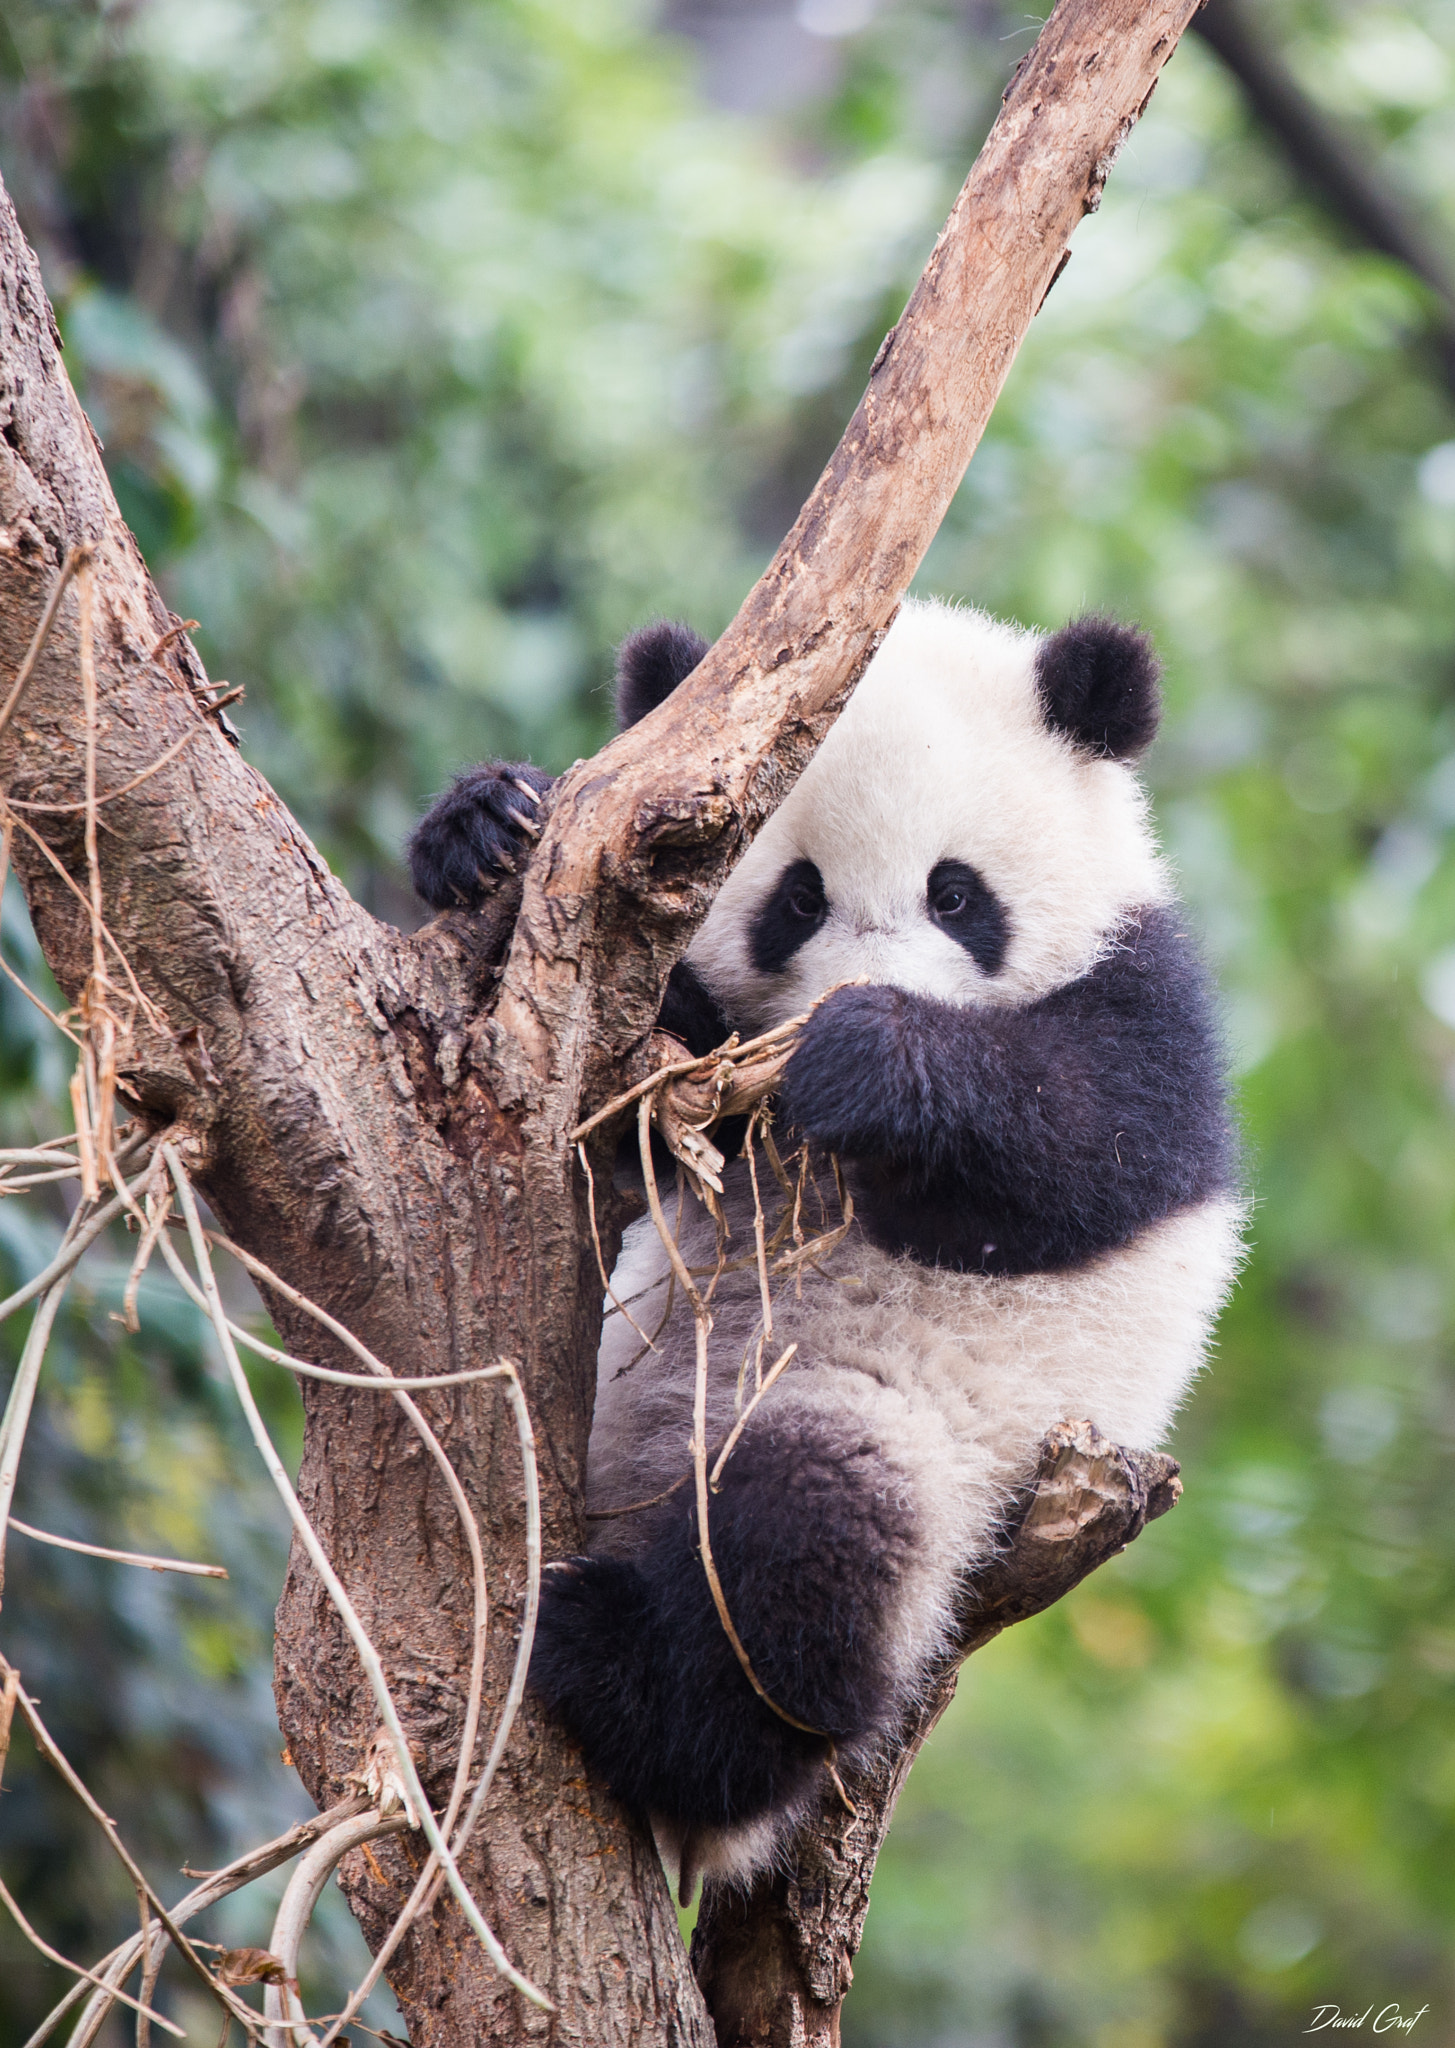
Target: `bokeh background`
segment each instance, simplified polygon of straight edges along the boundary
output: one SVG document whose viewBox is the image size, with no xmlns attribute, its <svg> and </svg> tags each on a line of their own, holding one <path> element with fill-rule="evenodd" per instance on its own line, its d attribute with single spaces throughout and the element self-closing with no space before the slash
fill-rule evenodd
<svg viewBox="0 0 1455 2048">
<path fill-rule="evenodd" d="M 1169 68 L 1034 330 L 918 584 L 1048 628 L 1090 605 L 1143 621 L 1166 655 L 1169 717 L 1151 764 L 1162 828 L 1223 984 L 1256 1203 L 1253 1257 L 1176 1442 L 1189 1489 L 1179 1510 L 1066 1602 L 978 1655 L 910 1785 L 881 1865 L 844 2031 L 856 2048 L 1264 2048 L 1308 2029 L 1316 2006 L 1399 2008 L 1427 2048 L 1455 2042 L 1455 1389 L 1451 1241 L 1455 1139 L 1455 15 L 1451 0 L 1216 0 Z M 1039 18 L 983 0 L 387 0 L 6 0 L 0 15 L 0 163 L 34 243 L 124 512 L 215 675 L 246 685 L 242 739 L 354 891 L 384 917 L 417 922 L 399 855 L 413 817 L 454 768 L 496 750 L 560 768 L 605 737 L 612 643 L 653 614 L 720 630 L 783 533 L 845 420 Z M 268 1649 L 286 1536 L 191 1309 L 149 1282 L 140 1340 L 115 1323 L 126 1246 L 83 1270 L 39 1408 L 17 1512 L 74 1536 L 226 1562 L 229 1585 L 163 1580 L 12 1540 L 2 1641 L 166 1893 L 303 1809 L 271 1715 Z M 90 1958 L 135 1924 L 126 1882 L 19 1734 L 0 1795 L 0 1871 L 53 1941 Z M 7 1143 L 63 1129 L 64 1046 L 8 984 L 0 988 L 0 1132 Z M 19 2046 L 65 1982 L 0 1926 L 0 2042 Z M 62 1211 L 0 1205 L 5 1285 L 44 1262 Z M 325 2004 L 363 1952 L 336 1898 L 311 1950 L 312 1996 Z M 45 975 L 13 884 L 2 913 L 5 957 L 40 987 Z M 266 1940 L 267 1904 L 245 1895 L 209 1930 L 224 1941 Z M 256 1385 L 296 1452 L 296 1399 L 266 1366 Z M 199 2040 L 217 2029 L 180 1983 L 165 1995 Z"/>
</svg>

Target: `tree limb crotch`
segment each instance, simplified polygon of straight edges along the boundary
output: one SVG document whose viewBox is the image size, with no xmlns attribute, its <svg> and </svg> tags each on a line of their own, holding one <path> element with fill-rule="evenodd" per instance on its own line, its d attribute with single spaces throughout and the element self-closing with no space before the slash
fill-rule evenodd
<svg viewBox="0 0 1455 2048">
<path fill-rule="evenodd" d="M 577 1550 L 602 1294 L 573 1128 L 646 1070 L 661 986 L 729 866 L 801 770 L 884 631 L 960 480 L 1031 318 L 1188 19 L 1195 0 L 1062 0 L 1023 67 L 838 449 L 775 560 L 694 678 L 656 713 L 564 778 L 530 868 L 481 914 L 449 913 L 407 938 L 357 906 L 216 718 L 196 651 L 160 597 L 116 508 L 96 443 L 68 382 L 43 284 L 7 199 L 0 206 L 0 672 L 13 679 L 70 551 L 88 550 L 96 716 L 88 734 L 79 687 L 80 619 L 73 585 L 0 742 L 0 785 L 17 804 L 77 806 L 90 788 L 111 795 L 92 834 L 85 810 L 17 810 L 12 854 L 44 953 L 71 1002 L 94 966 L 86 839 L 93 838 L 105 928 L 143 995 L 116 1059 L 122 1090 L 150 1127 L 175 1126 L 179 1151 L 230 1237 L 355 1335 L 395 1375 L 443 1375 L 501 1357 L 517 1360 L 538 1443 L 546 1555 Z M 582 1771 L 564 1737 L 528 1703 L 461 1869 L 505 1952 L 552 2000 L 554 2015 L 529 2004 L 494 1970 L 446 1893 L 414 1924 L 389 1969 L 417 2048 L 550 2039 L 709 2045 L 714 2025 L 689 1970 L 652 1844 Z M 378 1653 L 433 1797 L 444 1799 L 459 1750 L 471 1653 L 471 1569 L 451 1497 L 395 1403 L 310 1379 L 298 1496 Z M 337 1804 L 375 1725 L 374 1695 L 309 1558 L 296 1544 L 277 1619 L 276 1686 L 283 1732 L 305 1785 L 321 1807 Z M 494 1613 L 485 1698 L 505 1697 L 525 1588 L 525 1510 L 514 1422 L 492 1386 L 475 1381 L 423 1389 L 418 1400 L 479 1520 Z M 344 1863 L 349 1903 L 377 1946 L 411 1887 L 423 1853 L 407 1829 Z M 345 1348 L 275 1288 L 268 1302 L 287 1350 L 343 1370 Z"/>
</svg>

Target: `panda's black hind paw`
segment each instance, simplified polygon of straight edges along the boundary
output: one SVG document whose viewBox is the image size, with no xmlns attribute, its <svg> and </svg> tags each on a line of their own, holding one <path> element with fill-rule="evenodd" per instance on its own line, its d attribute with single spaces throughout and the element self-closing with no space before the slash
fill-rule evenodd
<svg viewBox="0 0 1455 2048">
<path fill-rule="evenodd" d="M 430 809 L 411 838 L 407 853 L 415 891 L 436 910 L 476 906 L 506 876 L 513 874 L 541 830 L 543 799 L 552 786 L 552 778 L 530 764 L 488 762 L 463 771 Z"/>
</svg>

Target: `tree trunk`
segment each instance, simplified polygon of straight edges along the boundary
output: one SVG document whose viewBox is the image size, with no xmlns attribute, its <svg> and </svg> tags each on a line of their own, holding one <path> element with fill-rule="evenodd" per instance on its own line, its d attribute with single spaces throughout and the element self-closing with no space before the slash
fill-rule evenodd
<svg viewBox="0 0 1455 2048">
<path fill-rule="evenodd" d="M 68 383 L 39 273 L 6 200 L 0 218 L 0 661 L 13 676 L 70 547 L 87 544 L 95 560 L 100 868 L 107 924 L 143 995 L 122 1069 L 142 1116 L 180 1125 L 188 1163 L 229 1232 L 407 1375 L 518 1360 L 537 1431 L 547 1558 L 578 1550 L 601 1291 L 571 1127 L 641 1071 L 662 985 L 731 863 L 803 767 L 889 621 L 961 477 L 1020 342 L 1196 0 L 1063 0 L 1027 60 L 838 449 L 793 531 L 725 636 L 673 700 L 564 779 L 530 869 L 478 915 L 447 914 L 408 938 L 356 906 L 200 699 L 201 665 L 159 597 L 111 496 L 95 440 Z M 554 2016 L 529 2005 L 495 1973 L 446 1894 L 409 1936 L 389 1972 L 417 2048 L 518 2040 L 711 2044 L 715 2027 L 688 1967 L 654 1849 L 533 1706 L 522 1717 L 464 1871 L 505 1950 L 555 2001 Z M 449 1782 L 460 1734 L 470 1638 L 469 1567 L 448 1495 L 393 1406 L 370 1394 L 308 1382 L 300 1496 L 377 1645 L 434 1793 Z M 315 1575 L 295 1546 L 278 1616 L 276 1692 L 296 1768 L 320 1806 L 335 1801 L 374 1731 L 376 1711 L 347 1638 Z M 481 1521 L 494 1603 L 486 1701 L 503 1697 L 525 1581 L 520 1453 L 497 1389 L 474 1383 L 420 1396 Z M 822 1935 L 823 1908 L 803 1886 L 728 1956 L 722 1919 L 703 1934 L 704 1978 L 713 2008 L 736 2012 L 746 1971 L 759 2009 L 826 1943 L 832 1960 L 807 1981 L 821 2012 L 836 2012 L 877 1842 L 910 1750 L 864 1796 L 853 1905 Z M 0 744 L 0 774 L 15 804 L 75 804 L 85 767 L 74 590 Z M 91 965 L 81 813 L 21 812 L 52 852 L 17 826 L 12 850 L 43 950 L 69 998 L 83 990 Z M 352 1853 L 341 1875 L 367 1936 L 377 1944 L 424 1852 L 406 1835 Z M 269 1303 L 289 1347 L 336 1365 L 316 1327 L 278 1299 Z M 130 792 L 105 800 L 184 738 L 181 755 Z M 723 2040 L 780 2039 L 723 2018 Z"/>
</svg>

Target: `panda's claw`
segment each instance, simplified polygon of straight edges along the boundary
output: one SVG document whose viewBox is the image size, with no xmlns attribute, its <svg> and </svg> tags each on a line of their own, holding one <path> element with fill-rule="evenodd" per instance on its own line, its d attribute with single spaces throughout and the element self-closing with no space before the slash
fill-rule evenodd
<svg viewBox="0 0 1455 2048">
<path fill-rule="evenodd" d="M 477 906 L 506 879 L 519 874 L 520 859 L 540 836 L 539 810 L 552 779 L 529 765 L 494 762 L 464 771 L 421 821 L 408 847 L 412 879 L 419 896 L 438 910 Z M 528 797 L 537 815 L 530 814 L 522 807 L 522 795 Z"/>
</svg>

